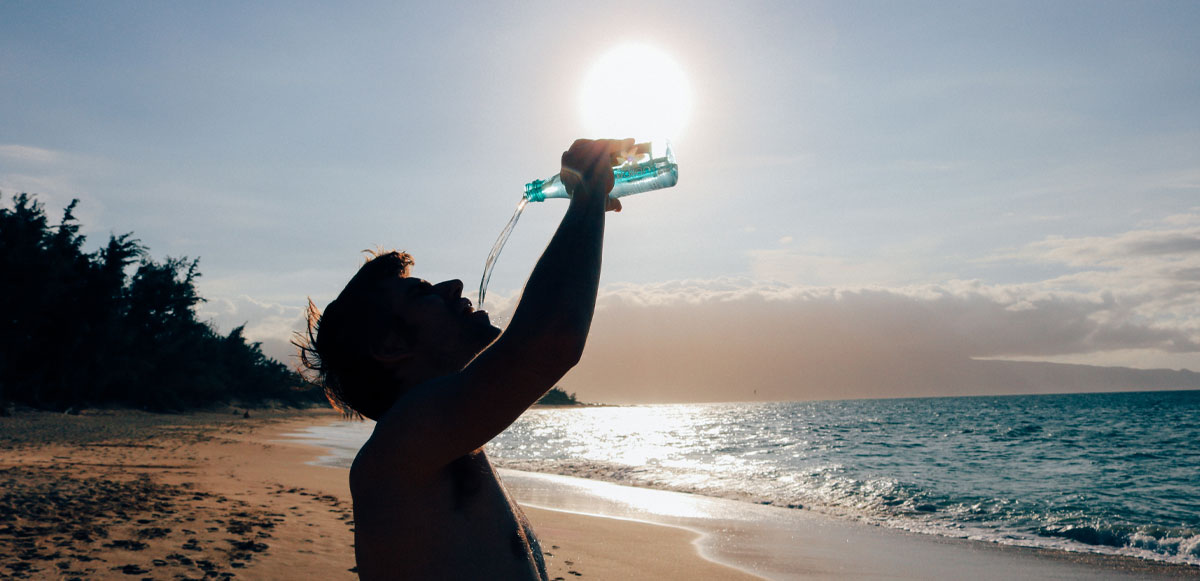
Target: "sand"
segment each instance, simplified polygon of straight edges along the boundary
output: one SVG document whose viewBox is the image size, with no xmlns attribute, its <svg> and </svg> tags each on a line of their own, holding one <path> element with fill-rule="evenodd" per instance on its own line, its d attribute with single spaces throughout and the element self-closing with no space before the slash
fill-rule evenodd
<svg viewBox="0 0 1200 581">
<path fill-rule="evenodd" d="M 78 416 L 26 411 L 0 421 L 0 577 L 26 579 L 354 579 L 353 520 L 346 470 L 309 464 L 322 450 L 285 438 L 284 434 L 338 419 L 329 411 L 284 412 L 233 411 L 163 416 L 129 411 L 86 412 Z M 702 558 L 697 549 L 698 533 L 681 528 L 532 508 L 527 512 L 541 540 L 552 579 L 596 578 L 751 579 L 755 577 Z"/>
</svg>

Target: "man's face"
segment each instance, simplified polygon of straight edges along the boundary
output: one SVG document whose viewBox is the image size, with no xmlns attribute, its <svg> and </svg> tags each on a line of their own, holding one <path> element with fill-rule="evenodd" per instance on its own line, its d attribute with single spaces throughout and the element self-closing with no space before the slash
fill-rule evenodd
<svg viewBox="0 0 1200 581">
<path fill-rule="evenodd" d="M 450 280 L 435 284 L 413 277 L 390 279 L 386 284 L 393 314 L 406 328 L 405 337 L 417 355 L 425 357 L 437 367 L 446 367 L 445 372 L 458 371 L 498 337 L 502 330 L 492 325 L 486 311 L 473 309 L 471 302 L 461 296 L 463 284 L 460 280 Z"/>
</svg>

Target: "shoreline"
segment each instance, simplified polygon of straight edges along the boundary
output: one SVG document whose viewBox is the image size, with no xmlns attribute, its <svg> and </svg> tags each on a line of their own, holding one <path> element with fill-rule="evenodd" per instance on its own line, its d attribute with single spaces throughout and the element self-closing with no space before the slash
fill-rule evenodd
<svg viewBox="0 0 1200 581">
<path fill-rule="evenodd" d="M 731 496 L 713 496 L 691 491 L 641 485 L 615 480 L 531 469 L 525 463 L 514 469 L 498 461 L 498 472 L 523 480 L 546 479 L 550 484 L 525 484 L 536 489 L 533 503 L 541 502 L 549 487 L 577 488 L 575 494 L 598 498 L 565 500 L 556 499 L 547 505 L 558 509 L 671 526 L 684 525 L 695 530 L 712 532 L 721 526 L 704 526 L 701 519 L 690 519 L 677 508 L 669 508 L 664 512 L 647 507 L 652 501 L 666 506 L 702 505 L 706 508 L 691 509 L 723 522 L 724 527 L 755 526 L 749 518 L 730 518 L 726 516 L 739 510 L 758 515 L 764 520 L 787 520 L 800 526 L 814 520 L 844 529 L 846 535 L 851 537 L 858 534 L 891 534 L 898 538 L 909 537 L 964 547 L 969 550 L 1006 551 L 1042 559 L 1072 563 L 1102 570 L 1129 571 L 1166 578 L 1200 578 L 1200 565 L 1166 560 L 1149 556 L 1024 543 L 1022 538 L 1002 539 L 981 537 L 970 534 L 946 534 L 936 530 L 903 528 L 883 522 L 798 505 L 786 506 Z M 752 570 L 735 558 L 705 555 L 732 567 Z"/>
<path fill-rule="evenodd" d="M 1200 579 L 1200 567 L 1127 557 L 1015 546 L 906 531 L 853 521 L 810 511 L 752 504 L 741 501 L 646 488 L 637 488 L 575 477 L 501 469 L 507 487 L 522 504 L 546 507 L 588 515 L 598 515 L 687 528 L 703 535 L 697 546 L 706 558 L 770 579 L 808 579 L 812 578 L 889 579 L 971 578 L 977 581 L 1020 578 L 1089 579 Z"/>
</svg>

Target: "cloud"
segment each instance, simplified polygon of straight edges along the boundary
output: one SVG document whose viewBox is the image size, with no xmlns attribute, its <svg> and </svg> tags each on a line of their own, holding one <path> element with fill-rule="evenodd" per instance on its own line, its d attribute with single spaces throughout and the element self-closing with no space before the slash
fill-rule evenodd
<svg viewBox="0 0 1200 581">
<path fill-rule="evenodd" d="M 887 261 L 853 261 L 811 249 L 778 249 L 753 252 L 756 277 L 784 281 L 767 285 L 753 280 L 724 279 L 613 287 L 602 293 L 587 352 L 580 366 L 569 377 L 572 388 L 601 400 L 649 401 L 685 398 L 705 400 L 960 394 L 980 386 L 1006 391 L 1014 380 L 1035 386 L 1038 380 L 1018 377 L 1011 366 L 981 364 L 980 359 L 1015 359 L 1120 364 L 1154 361 L 1184 361 L 1200 368 L 1200 221 L 1194 213 L 1171 216 L 1140 229 L 1108 236 L 1047 238 L 990 261 L 1053 265 L 1067 273 L 1044 280 L 1018 284 L 990 284 L 976 280 L 912 285 L 896 284 L 903 269 Z M 824 286 L 804 286 L 803 281 L 838 281 Z"/>
<path fill-rule="evenodd" d="M 1200 259 L 1200 225 L 1194 226 L 1184 224 L 1175 228 L 1131 231 L 1110 237 L 1085 237 L 1073 238 L 1053 237 L 1028 245 L 1014 257 L 1086 268 L 1139 267 L 1148 266 L 1144 259 L 1168 260 L 1172 261 Z"/>
<path fill-rule="evenodd" d="M 48 215 L 53 221 L 59 218 L 61 209 L 66 207 L 73 198 L 82 200 L 74 213 L 82 225 L 84 234 L 95 234 L 104 212 L 105 204 L 84 185 L 96 176 L 108 175 L 111 171 L 111 164 L 101 158 L 19 144 L 0 144 L 0 194 L 7 198 L 19 193 L 35 194 L 37 200 L 45 206 Z"/>
<path fill-rule="evenodd" d="M 16 144 L 0 144 L 0 160 L 42 164 L 61 162 L 64 156 L 59 152 L 38 147 Z"/>
<path fill-rule="evenodd" d="M 974 281 L 896 288 L 871 287 L 845 288 L 765 285 L 746 280 L 718 279 L 610 288 L 602 294 L 584 360 L 565 380 L 566 386 L 598 401 L 639 401 L 833 398 L 964 394 L 982 385 L 1003 389 L 998 377 L 973 377 L 970 365 L 976 358 L 1040 358 L 1117 350 L 1148 350 L 1200 354 L 1200 343 L 1190 326 L 1163 326 L 1116 315 L 1126 307 L 1107 293 L 1041 292 L 1029 287 L 990 286 Z"/>
<path fill-rule="evenodd" d="M 1174 226 L 1179 226 L 1200 225 L 1200 207 L 1192 209 L 1192 212 L 1168 216 L 1162 220 L 1163 224 Z M 1200 183 L 1193 188 L 1200 190 Z"/>
<path fill-rule="evenodd" d="M 652 311 L 663 311 L 698 328 L 715 327 L 715 336 L 726 330 L 736 330 L 747 335 L 764 332 L 807 338 L 815 328 L 823 329 L 820 337 L 853 336 L 856 344 L 888 346 L 898 337 L 908 337 L 907 349 L 929 349 L 967 357 L 1042 356 L 1137 348 L 1152 348 L 1185 352 L 1200 352 L 1193 325 L 1161 326 L 1138 321 L 1126 315 L 1133 305 L 1123 304 L 1110 293 L 1041 292 L 1030 286 L 989 286 L 977 281 L 955 281 L 947 284 L 892 288 L 876 287 L 845 288 L 792 286 L 725 279 L 710 281 L 679 281 L 665 284 L 621 287 L 602 293 L 598 309 L 607 317 L 647 320 L 660 316 Z"/>
<path fill-rule="evenodd" d="M 1129 322 L 1155 322 L 1162 325 L 1183 328 L 1193 333 L 1200 328 L 1200 215 L 1188 213 L 1168 217 L 1148 227 L 1105 237 L 1053 237 L 1027 245 L 1018 251 L 995 257 L 993 260 L 1066 266 L 1070 272 L 1035 284 L 1044 292 L 1072 290 L 1091 293 L 1105 292 L 1117 306 L 1105 311 L 1103 315 Z"/>
<path fill-rule="evenodd" d="M 222 333 L 228 333 L 238 326 L 244 325 L 243 336 L 249 341 L 262 343 L 263 353 L 290 366 L 294 364 L 295 348 L 289 344 L 294 333 L 305 328 L 304 310 L 302 306 L 262 302 L 245 295 L 209 297 L 197 309 L 198 318 L 211 322 Z"/>
</svg>

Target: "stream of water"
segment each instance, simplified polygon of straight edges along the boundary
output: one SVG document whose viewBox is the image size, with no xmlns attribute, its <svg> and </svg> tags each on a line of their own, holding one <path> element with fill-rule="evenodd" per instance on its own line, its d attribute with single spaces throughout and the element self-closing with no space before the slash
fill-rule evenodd
<svg viewBox="0 0 1200 581">
<path fill-rule="evenodd" d="M 498 258 L 529 201 L 526 197 L 522 197 L 509 221 L 500 234 L 487 258 L 480 284 L 478 295 L 477 308 L 482 308 L 484 304 L 486 290 L 489 283 L 494 268 Z"/>
</svg>

